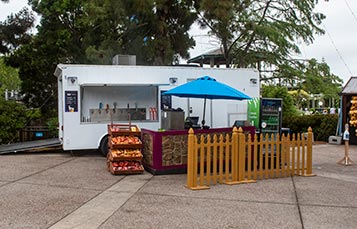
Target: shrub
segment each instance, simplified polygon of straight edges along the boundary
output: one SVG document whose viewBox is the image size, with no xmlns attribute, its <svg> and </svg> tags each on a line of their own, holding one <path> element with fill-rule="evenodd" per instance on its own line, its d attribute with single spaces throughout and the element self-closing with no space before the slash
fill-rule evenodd
<svg viewBox="0 0 357 229">
<path fill-rule="evenodd" d="M 316 115 L 293 116 L 283 116 L 283 127 L 290 128 L 291 133 L 300 133 L 307 132 L 308 128 L 311 127 L 313 131 L 314 135 L 314 140 L 319 141 L 328 141 L 329 136 L 336 134 L 336 130 L 338 121 L 338 114 L 314 114 Z"/>
<path fill-rule="evenodd" d="M 0 144 L 5 144 L 11 142 L 13 142 L 18 140 L 18 130 L 22 128 L 25 125 L 26 121 L 26 107 L 22 104 L 18 103 L 14 101 L 5 101 L 5 99 L 0 97 L 0 127 L 1 125 L 0 132 Z"/>
<path fill-rule="evenodd" d="M 50 136 L 54 137 L 58 137 L 58 117 L 52 117 L 47 120 L 47 125 L 50 131 Z"/>
</svg>

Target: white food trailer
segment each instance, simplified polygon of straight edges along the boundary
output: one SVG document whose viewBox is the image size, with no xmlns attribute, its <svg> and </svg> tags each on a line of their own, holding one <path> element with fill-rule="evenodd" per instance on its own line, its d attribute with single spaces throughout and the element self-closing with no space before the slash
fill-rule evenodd
<svg viewBox="0 0 357 229">
<path fill-rule="evenodd" d="M 182 66 L 139 66 L 117 65 L 87 65 L 59 64 L 54 73 L 58 80 L 58 101 L 59 137 L 64 150 L 97 149 L 103 152 L 107 146 L 107 124 L 112 123 L 130 123 L 139 127 L 156 131 L 162 127 L 161 118 L 166 114 L 163 109 L 183 109 L 185 116 L 196 116 L 202 119 L 203 107 L 203 99 L 193 99 L 165 96 L 161 93 L 177 86 L 206 75 L 239 90 L 253 98 L 259 97 L 260 86 L 258 70 L 251 69 L 206 68 Z M 231 100 L 208 100 L 205 115 L 206 124 L 212 128 L 227 127 L 232 126 L 236 120 L 247 120 L 247 102 Z"/>
</svg>

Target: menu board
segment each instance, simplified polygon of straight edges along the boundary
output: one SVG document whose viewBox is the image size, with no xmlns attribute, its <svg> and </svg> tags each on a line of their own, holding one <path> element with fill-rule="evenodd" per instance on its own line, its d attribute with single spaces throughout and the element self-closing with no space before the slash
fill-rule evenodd
<svg viewBox="0 0 357 229">
<path fill-rule="evenodd" d="M 65 112 L 78 112 L 78 91 L 65 91 Z"/>
</svg>

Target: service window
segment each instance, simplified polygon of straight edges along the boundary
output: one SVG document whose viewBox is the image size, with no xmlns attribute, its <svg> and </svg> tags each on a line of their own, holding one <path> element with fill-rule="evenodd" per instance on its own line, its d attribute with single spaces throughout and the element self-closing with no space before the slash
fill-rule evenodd
<svg viewBox="0 0 357 229">
<path fill-rule="evenodd" d="M 158 87 L 149 85 L 138 86 L 81 86 L 81 122 L 107 122 L 112 120 L 115 121 L 128 121 L 129 119 L 133 121 L 137 120 L 144 121 L 155 120 L 150 111 L 157 108 L 158 104 Z"/>
</svg>

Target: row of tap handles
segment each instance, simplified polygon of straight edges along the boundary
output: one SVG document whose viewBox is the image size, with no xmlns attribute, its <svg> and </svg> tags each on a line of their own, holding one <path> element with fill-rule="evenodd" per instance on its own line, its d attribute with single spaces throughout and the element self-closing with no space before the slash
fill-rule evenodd
<svg viewBox="0 0 357 229">
<path fill-rule="evenodd" d="M 115 101 L 113 104 L 113 113 L 115 113 L 116 112 L 117 104 Z M 99 104 L 99 113 L 101 113 L 101 111 L 103 108 L 103 104 L 101 101 Z M 110 109 L 110 105 L 108 104 L 106 104 L 105 109 L 107 113 L 108 113 Z M 135 101 L 135 109 L 138 109 L 137 103 Z M 127 108 L 129 111 L 130 107 L 129 102 L 127 105 Z"/>
</svg>

